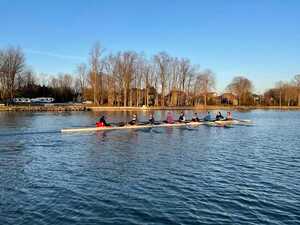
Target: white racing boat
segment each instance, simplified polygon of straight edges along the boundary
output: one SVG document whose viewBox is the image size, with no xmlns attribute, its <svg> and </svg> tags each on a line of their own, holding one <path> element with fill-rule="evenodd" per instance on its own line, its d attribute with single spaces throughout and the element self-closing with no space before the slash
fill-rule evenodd
<svg viewBox="0 0 300 225">
<path fill-rule="evenodd" d="M 134 129 L 138 129 L 166 127 L 194 127 L 202 125 L 204 125 L 222 127 L 226 127 L 234 125 L 252 125 L 252 122 L 249 120 L 225 120 L 221 121 L 214 121 L 206 122 L 208 121 L 192 122 L 171 123 L 173 124 L 166 123 L 146 124 L 129 125 L 119 126 L 94 127 L 86 127 L 70 128 L 66 128 L 61 130 L 62 133 L 73 132 L 83 132 L 102 131 L 121 130 Z"/>
</svg>

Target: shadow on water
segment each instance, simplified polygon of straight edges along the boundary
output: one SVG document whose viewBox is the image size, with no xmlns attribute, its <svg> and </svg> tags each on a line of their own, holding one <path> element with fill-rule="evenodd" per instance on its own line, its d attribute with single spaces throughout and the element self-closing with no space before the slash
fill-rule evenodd
<svg viewBox="0 0 300 225">
<path fill-rule="evenodd" d="M 17 136 L 35 135 L 44 134 L 55 134 L 60 133 L 60 131 L 54 130 L 52 131 L 47 131 L 31 132 L 22 132 L 10 133 L 6 133 L 0 134 L 0 137 L 4 137 Z"/>
</svg>

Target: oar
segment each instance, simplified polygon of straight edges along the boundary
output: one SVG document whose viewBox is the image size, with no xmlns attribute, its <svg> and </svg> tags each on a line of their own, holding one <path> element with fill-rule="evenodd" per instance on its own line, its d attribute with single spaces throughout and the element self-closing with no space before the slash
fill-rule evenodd
<svg viewBox="0 0 300 225">
<path fill-rule="evenodd" d="M 239 119 L 233 119 L 233 120 L 244 123 L 252 124 L 252 121 L 248 119 L 243 119 L 245 120 Z"/>
<path fill-rule="evenodd" d="M 242 122 L 247 121 L 251 121 L 249 120 L 245 120 L 234 118 L 233 118 L 230 120 Z"/>
</svg>

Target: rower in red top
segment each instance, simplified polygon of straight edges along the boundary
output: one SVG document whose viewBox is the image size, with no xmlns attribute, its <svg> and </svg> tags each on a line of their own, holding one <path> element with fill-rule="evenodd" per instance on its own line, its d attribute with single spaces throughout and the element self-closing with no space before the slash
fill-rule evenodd
<svg viewBox="0 0 300 225">
<path fill-rule="evenodd" d="M 98 127 L 101 127 L 110 126 L 110 124 L 106 122 L 104 114 L 100 119 L 99 122 L 96 123 L 97 128 Z"/>
</svg>

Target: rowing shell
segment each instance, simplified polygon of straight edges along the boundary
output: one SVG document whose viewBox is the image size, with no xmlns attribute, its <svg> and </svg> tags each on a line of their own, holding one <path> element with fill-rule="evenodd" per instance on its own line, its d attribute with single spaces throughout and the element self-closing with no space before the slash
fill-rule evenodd
<svg viewBox="0 0 300 225">
<path fill-rule="evenodd" d="M 223 121 L 207 122 L 201 121 L 203 122 L 198 122 L 178 123 L 169 124 L 167 123 L 157 124 L 151 125 L 153 124 L 139 125 L 132 125 L 118 126 L 98 127 L 77 128 L 70 128 L 62 129 L 61 131 L 62 133 L 73 132 L 82 132 L 103 131 L 119 130 L 138 129 L 152 128 L 163 127 L 179 127 L 190 126 L 190 127 L 202 125 L 210 125 L 215 124 L 216 126 L 220 126 L 237 125 L 250 124 L 248 123 L 250 122 L 246 121 L 230 120 L 232 121 Z"/>
<path fill-rule="evenodd" d="M 172 127 L 191 126 L 196 126 L 204 124 L 204 122 L 191 122 L 187 123 L 178 123 L 168 124 L 168 123 L 153 125 L 149 124 L 145 125 L 135 125 L 117 126 L 98 127 L 80 128 L 72 128 L 62 129 L 61 132 L 81 132 L 96 131 L 100 131 L 119 130 L 134 129 L 138 129 L 162 127 Z"/>
</svg>

